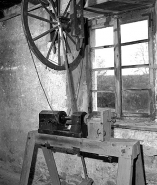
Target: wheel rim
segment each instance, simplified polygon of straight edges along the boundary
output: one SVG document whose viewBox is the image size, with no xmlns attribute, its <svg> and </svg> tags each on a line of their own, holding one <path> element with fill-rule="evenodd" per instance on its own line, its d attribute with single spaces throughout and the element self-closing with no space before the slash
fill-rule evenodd
<svg viewBox="0 0 157 185">
<path fill-rule="evenodd" d="M 22 23 L 25 35 L 27 39 L 29 45 L 31 49 L 38 59 L 49 68 L 57 70 L 65 70 L 64 62 L 62 58 L 62 47 L 65 47 L 66 52 L 69 64 L 69 68 L 72 70 L 76 68 L 80 62 L 84 55 L 85 44 L 84 43 L 84 39 L 79 39 L 79 43 L 77 38 L 72 36 L 70 28 L 71 24 L 69 16 L 68 11 L 70 4 L 70 0 L 63 10 L 60 10 L 60 0 L 57 1 L 53 0 L 39 0 L 40 4 L 39 7 L 44 11 L 44 15 L 46 18 L 41 15 L 39 10 L 29 11 L 30 0 L 23 0 L 22 5 Z M 60 37 L 59 32 L 59 27 L 60 23 L 62 25 L 64 36 L 64 46 L 61 45 Z M 42 23 L 45 30 L 40 32 L 41 25 Z M 37 26 L 38 32 L 34 31 Z M 42 44 L 45 40 L 45 45 Z M 80 42 L 79 47 L 77 46 Z"/>
</svg>

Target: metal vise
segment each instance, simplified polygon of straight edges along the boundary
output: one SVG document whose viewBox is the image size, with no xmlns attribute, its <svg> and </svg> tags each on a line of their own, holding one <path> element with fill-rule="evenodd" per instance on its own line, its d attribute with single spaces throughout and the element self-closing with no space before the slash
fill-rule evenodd
<svg viewBox="0 0 157 185">
<path fill-rule="evenodd" d="M 86 114 L 86 112 L 75 112 L 70 116 L 72 117 L 67 116 L 66 112 L 62 111 L 56 111 L 44 110 L 39 113 L 39 127 L 38 132 L 41 133 L 48 134 L 65 136 L 70 137 L 86 138 L 88 134 L 88 131 L 87 126 L 84 122 L 84 118 Z M 70 129 L 69 127 L 70 125 Z"/>
</svg>

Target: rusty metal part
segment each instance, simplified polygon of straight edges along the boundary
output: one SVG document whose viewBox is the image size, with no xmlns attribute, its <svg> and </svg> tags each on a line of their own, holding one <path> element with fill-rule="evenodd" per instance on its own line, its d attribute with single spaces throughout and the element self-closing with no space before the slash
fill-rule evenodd
<svg viewBox="0 0 157 185">
<path fill-rule="evenodd" d="M 88 134 L 87 126 L 84 122 L 84 116 L 87 114 L 84 112 L 77 112 L 73 113 L 71 117 L 68 117 L 66 113 L 63 111 L 56 111 L 44 110 L 39 113 L 39 127 L 38 132 L 40 133 L 54 135 L 60 135 L 70 137 L 86 138 Z M 69 125 L 71 125 L 71 128 L 68 128 Z"/>
</svg>

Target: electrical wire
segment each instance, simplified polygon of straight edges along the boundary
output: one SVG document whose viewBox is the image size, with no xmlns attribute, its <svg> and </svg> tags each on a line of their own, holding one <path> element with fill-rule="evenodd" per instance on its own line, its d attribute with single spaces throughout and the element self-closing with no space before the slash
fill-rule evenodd
<svg viewBox="0 0 157 185">
<path fill-rule="evenodd" d="M 43 91 L 48 104 L 51 110 L 53 111 L 52 107 L 50 103 L 45 90 L 42 84 L 39 74 L 35 61 L 30 47 L 27 41 L 28 46 L 31 56 L 33 62 L 36 72 L 40 85 Z"/>
</svg>

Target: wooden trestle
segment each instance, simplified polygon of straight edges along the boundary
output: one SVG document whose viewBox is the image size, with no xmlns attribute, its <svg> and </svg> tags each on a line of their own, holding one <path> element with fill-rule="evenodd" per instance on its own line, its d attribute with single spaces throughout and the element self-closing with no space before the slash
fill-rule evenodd
<svg viewBox="0 0 157 185">
<path fill-rule="evenodd" d="M 121 139 L 111 138 L 107 141 L 99 141 L 83 138 L 76 138 L 60 136 L 53 135 L 41 134 L 36 131 L 32 131 L 28 133 L 28 134 L 23 163 L 22 171 L 20 181 L 20 185 L 28 185 L 29 177 L 32 161 L 34 160 L 33 156 L 36 147 L 41 147 L 46 161 L 51 179 L 53 185 L 59 185 L 61 184 L 54 159 L 52 150 L 50 148 L 52 147 L 59 150 L 63 151 L 71 151 L 75 153 L 84 152 L 92 154 L 97 154 L 101 156 L 113 156 L 118 157 L 118 166 L 117 181 L 117 185 L 145 185 L 144 171 L 142 163 L 140 145 L 139 141 L 128 139 Z M 133 175 L 133 169 L 135 170 L 134 173 L 134 184 L 132 180 Z"/>
</svg>

